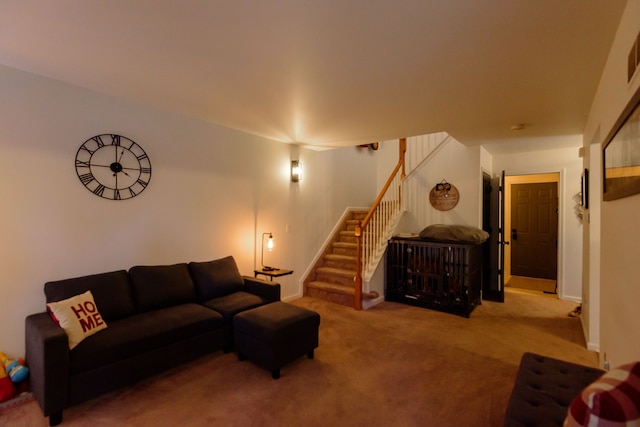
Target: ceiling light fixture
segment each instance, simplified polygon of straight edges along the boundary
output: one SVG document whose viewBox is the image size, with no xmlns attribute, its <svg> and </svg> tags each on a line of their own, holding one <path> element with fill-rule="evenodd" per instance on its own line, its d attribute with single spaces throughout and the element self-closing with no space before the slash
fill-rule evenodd
<svg viewBox="0 0 640 427">
<path fill-rule="evenodd" d="M 511 125 L 511 128 L 509 128 L 513 131 L 520 131 L 525 129 L 526 128 L 526 124 L 524 123 L 519 123 L 521 124 L 517 124 Z"/>
</svg>

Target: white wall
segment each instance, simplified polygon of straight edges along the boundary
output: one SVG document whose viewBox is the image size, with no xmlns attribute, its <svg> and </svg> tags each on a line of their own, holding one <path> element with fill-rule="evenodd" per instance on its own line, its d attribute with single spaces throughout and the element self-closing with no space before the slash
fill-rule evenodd
<svg viewBox="0 0 640 427">
<path fill-rule="evenodd" d="M 460 224 L 481 227 L 481 202 L 482 192 L 481 188 L 480 147 L 466 147 L 451 137 L 444 147 L 430 160 L 408 175 L 403 187 L 403 198 L 406 211 L 397 232 L 409 232 L 418 233 L 427 226 L 433 224 Z M 456 186 L 459 193 L 459 202 L 453 209 L 446 211 L 440 211 L 432 207 L 429 201 L 429 194 L 432 188 L 443 180 Z M 389 150 L 397 153 L 397 147 Z M 395 144 L 387 143 L 386 147 Z"/>
<path fill-rule="evenodd" d="M 640 252 L 640 236 L 638 230 L 638 218 L 640 214 L 640 195 L 602 203 L 601 187 L 599 192 L 591 197 L 590 221 L 595 233 L 588 233 L 590 249 L 590 300 L 593 305 L 599 302 L 600 316 L 600 359 L 602 364 L 607 359 L 612 367 L 633 360 L 640 360 L 640 318 L 638 314 L 638 302 L 640 298 L 640 264 L 637 257 Z M 640 1 L 633 0 L 628 2 L 619 27 L 592 106 L 584 133 L 585 152 L 592 153 L 586 166 L 593 170 L 602 162 L 601 149 L 590 149 L 592 144 L 599 145 L 604 143 L 607 135 L 635 92 L 640 88 L 640 73 L 636 72 L 631 82 L 627 82 L 627 57 L 634 40 L 640 31 Z M 601 180 L 601 174 L 592 174 L 591 181 Z M 599 250 L 599 257 L 592 252 Z"/>
<path fill-rule="evenodd" d="M 141 106 L 5 67 L 0 67 L 0 184 L 0 350 L 16 357 L 24 356 L 24 318 L 31 313 L 45 311 L 43 284 L 48 281 L 127 268 L 141 264 L 149 265 L 208 260 L 233 254 L 243 274 L 251 275 L 255 265 L 260 264 L 260 238 L 262 232 L 273 232 L 277 248 L 270 254 L 270 264 L 295 270 L 294 275 L 281 278 L 284 299 L 299 297 L 301 276 L 345 207 L 370 205 L 375 198 L 376 171 L 375 158 L 354 148 L 316 152 L 250 135 L 212 124 Z M 135 199 L 120 201 L 104 200 L 92 194 L 82 186 L 75 172 L 74 161 L 77 149 L 87 138 L 102 133 L 120 133 L 139 143 L 149 155 L 153 169 L 150 186 Z M 305 170 L 303 180 L 297 184 L 289 182 L 290 159 L 301 159 Z"/>
<path fill-rule="evenodd" d="M 583 138 L 579 135 L 549 138 L 565 146 L 574 139 L 576 148 L 564 148 L 560 149 L 506 154 L 496 154 L 493 158 L 494 174 L 499 174 L 503 169 L 507 175 L 518 175 L 560 172 L 559 199 L 559 273 L 558 278 L 559 298 L 580 301 L 581 297 L 582 257 L 582 227 L 580 219 L 575 215 L 575 206 L 576 202 L 573 196 L 580 191 L 580 178 L 582 171 L 582 160 L 578 155 L 578 148 L 581 144 Z"/>
<path fill-rule="evenodd" d="M 378 151 L 368 150 L 370 155 L 375 156 L 377 171 L 377 190 L 378 192 L 383 188 L 391 173 L 397 165 L 399 158 L 399 140 L 392 140 L 388 141 L 379 142 L 379 148 Z"/>
</svg>

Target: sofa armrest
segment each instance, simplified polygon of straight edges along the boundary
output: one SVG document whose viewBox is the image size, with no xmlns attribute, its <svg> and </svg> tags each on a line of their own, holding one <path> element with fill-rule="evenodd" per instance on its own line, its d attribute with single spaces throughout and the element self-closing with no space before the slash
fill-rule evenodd
<svg viewBox="0 0 640 427">
<path fill-rule="evenodd" d="M 30 383 L 31 389 L 45 416 L 59 413 L 69 405 L 69 351 L 68 337 L 62 328 L 55 324 L 47 312 L 29 315 L 25 321 L 25 335 L 26 353 L 25 358 L 30 371 Z"/>
<path fill-rule="evenodd" d="M 273 302 L 280 301 L 281 297 L 281 286 L 278 282 L 274 282 L 261 279 L 255 278 L 248 276 L 243 276 L 244 282 L 245 282 L 246 290 L 249 292 L 267 299 Z"/>
</svg>

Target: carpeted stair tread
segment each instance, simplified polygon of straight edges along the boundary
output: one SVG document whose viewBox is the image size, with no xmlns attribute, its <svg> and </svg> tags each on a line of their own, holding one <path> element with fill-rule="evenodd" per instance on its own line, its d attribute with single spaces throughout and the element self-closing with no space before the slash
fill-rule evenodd
<svg viewBox="0 0 640 427">
<path fill-rule="evenodd" d="M 333 254 L 327 254 L 323 257 L 328 260 L 338 261 L 349 262 L 355 262 L 357 257 L 353 256 L 343 255 Z"/>
<path fill-rule="evenodd" d="M 334 242 L 333 245 L 334 247 L 349 248 L 357 248 L 357 243 L 347 242 Z"/>
<path fill-rule="evenodd" d="M 332 241 L 321 258 L 317 261 L 313 271 L 305 281 L 304 288 L 304 295 L 351 307 L 353 307 L 355 302 L 354 280 L 356 275 L 357 260 L 356 256 L 358 247 L 355 230 L 368 213 L 367 209 L 360 211 L 352 211 L 349 219 L 344 220 L 340 229 L 333 234 Z M 362 292 L 362 299 L 374 299 L 380 297 L 377 292 L 366 293 Z"/>
<path fill-rule="evenodd" d="M 319 267 L 316 271 L 319 273 L 334 275 L 336 276 L 343 277 L 353 278 L 356 274 L 356 270 L 349 270 L 337 268 L 329 267 Z"/>
<path fill-rule="evenodd" d="M 341 231 L 339 232 L 340 240 L 341 242 L 357 243 L 357 238 L 355 234 L 355 231 Z"/>
<path fill-rule="evenodd" d="M 354 287 L 318 281 L 313 281 L 308 283 L 308 287 L 322 290 L 326 292 L 329 292 L 353 296 L 356 293 Z M 379 295 L 376 291 L 367 293 L 363 291 L 362 296 L 365 299 L 373 299 L 378 297 Z"/>
</svg>

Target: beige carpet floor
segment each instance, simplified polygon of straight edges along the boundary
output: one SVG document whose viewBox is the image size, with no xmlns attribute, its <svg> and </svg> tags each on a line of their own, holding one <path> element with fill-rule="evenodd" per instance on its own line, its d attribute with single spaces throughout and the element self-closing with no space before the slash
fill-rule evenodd
<svg viewBox="0 0 640 427">
<path fill-rule="evenodd" d="M 518 276 L 511 276 L 511 277 L 505 286 L 508 287 L 524 289 L 538 291 L 547 293 L 552 294 L 556 294 L 556 287 L 557 281 L 553 280 L 537 278 L 524 277 Z"/>
<path fill-rule="evenodd" d="M 280 380 L 272 380 L 270 373 L 247 361 L 239 362 L 234 354 L 215 353 L 163 374 L 66 410 L 62 426 L 424 426 L 498 426 L 502 424 L 505 409 L 522 353 L 527 351 L 597 367 L 597 354 L 586 349 L 579 318 L 567 317 L 576 304 L 530 293 L 511 290 L 506 293 L 505 304 L 486 301 L 474 311 L 469 319 L 435 311 L 394 303 L 385 302 L 369 310 L 357 312 L 350 308 L 305 297 L 291 303 L 315 310 L 321 314 L 320 343 L 313 360 L 303 357 L 284 367 Z M 48 422 L 34 401 L 0 413 L 0 426 L 47 426 Z"/>
</svg>

